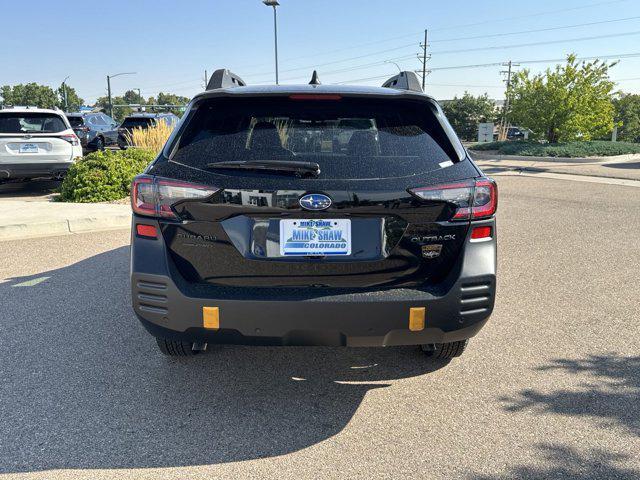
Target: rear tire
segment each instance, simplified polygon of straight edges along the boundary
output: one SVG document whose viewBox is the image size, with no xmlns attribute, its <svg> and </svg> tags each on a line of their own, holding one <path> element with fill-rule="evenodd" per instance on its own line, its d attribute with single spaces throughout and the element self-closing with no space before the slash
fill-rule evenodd
<svg viewBox="0 0 640 480">
<path fill-rule="evenodd" d="M 95 147 L 96 151 L 104 151 L 105 149 L 105 143 L 103 138 L 102 137 L 98 137 L 96 141 L 96 145 Z"/>
<path fill-rule="evenodd" d="M 435 344 L 421 345 L 422 351 L 428 356 L 435 359 L 450 359 L 461 356 L 469 342 L 467 340 L 453 342 L 440 344 Z"/>
<path fill-rule="evenodd" d="M 175 341 L 163 338 L 156 337 L 156 341 L 159 349 L 164 355 L 170 356 L 185 357 L 197 355 L 201 350 L 193 350 L 193 343 L 187 342 Z"/>
</svg>

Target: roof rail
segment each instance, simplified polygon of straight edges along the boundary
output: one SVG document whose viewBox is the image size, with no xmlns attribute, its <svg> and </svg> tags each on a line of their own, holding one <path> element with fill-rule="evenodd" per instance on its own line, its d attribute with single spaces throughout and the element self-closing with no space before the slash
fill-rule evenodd
<svg viewBox="0 0 640 480">
<path fill-rule="evenodd" d="M 396 89 L 405 90 L 409 90 L 419 92 L 423 92 L 419 79 L 415 72 L 411 71 L 401 71 L 400 73 L 390 78 L 385 82 L 383 83 L 382 87 L 392 88 Z"/>
<path fill-rule="evenodd" d="M 227 88 L 241 86 L 245 86 L 246 84 L 239 76 L 230 71 L 226 69 L 219 69 L 214 71 L 209 80 L 206 90 L 209 90 L 221 88 Z"/>
</svg>

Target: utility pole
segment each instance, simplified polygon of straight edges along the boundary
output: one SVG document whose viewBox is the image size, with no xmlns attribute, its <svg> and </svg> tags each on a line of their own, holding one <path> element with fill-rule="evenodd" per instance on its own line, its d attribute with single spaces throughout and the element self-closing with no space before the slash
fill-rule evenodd
<svg viewBox="0 0 640 480">
<path fill-rule="evenodd" d="M 109 117 L 113 117 L 113 109 L 111 92 L 110 77 L 111 76 L 107 75 L 107 83 L 108 97 Z"/>
<path fill-rule="evenodd" d="M 206 91 L 208 84 L 208 73 L 206 69 L 204 71 L 204 88 Z"/>
<path fill-rule="evenodd" d="M 138 95 L 140 107 L 140 111 L 142 111 L 142 107 L 143 101 L 142 102 L 141 89 L 139 88 L 137 88 Z"/>
<path fill-rule="evenodd" d="M 503 112 L 500 129 L 498 140 L 502 141 L 506 140 L 507 135 L 508 121 L 507 117 L 510 106 L 512 67 L 520 66 L 520 64 L 514 64 L 511 60 L 501 65 L 508 67 L 507 71 L 501 71 L 501 74 L 507 74 L 506 83 L 505 102 L 503 108 Z"/>
<path fill-rule="evenodd" d="M 64 104 L 65 112 L 69 111 L 68 110 L 68 100 L 66 86 L 66 82 L 70 77 L 71 76 L 67 76 L 63 81 L 62 83 L 63 93 Z"/>
<path fill-rule="evenodd" d="M 107 75 L 107 84 L 108 96 L 109 116 L 113 118 L 113 108 L 111 90 L 110 79 L 122 75 L 131 75 L 137 73 L 135 72 L 121 72 L 123 73 L 119 73 L 112 75 Z"/>
<path fill-rule="evenodd" d="M 418 54 L 418 58 L 422 64 L 422 88 L 424 92 L 426 83 L 426 76 L 429 72 L 427 69 L 427 62 L 432 56 L 427 54 L 428 42 L 428 31 L 429 30 L 425 29 L 424 34 L 424 42 L 419 45 L 422 49 L 422 55 Z"/>
</svg>

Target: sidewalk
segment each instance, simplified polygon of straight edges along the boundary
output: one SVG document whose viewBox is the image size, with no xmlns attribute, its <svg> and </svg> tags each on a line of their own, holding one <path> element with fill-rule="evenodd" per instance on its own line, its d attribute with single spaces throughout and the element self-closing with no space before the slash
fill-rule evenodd
<svg viewBox="0 0 640 480">
<path fill-rule="evenodd" d="M 494 174 L 504 172 L 546 172 L 556 174 L 576 175 L 627 180 L 640 181 L 640 155 L 626 155 L 615 157 L 593 158 L 558 158 L 500 155 L 484 152 L 476 152 L 470 151 L 470 155 L 487 174 Z"/>
<path fill-rule="evenodd" d="M 28 238 L 32 237 L 61 235 L 99 230 L 129 228 L 131 219 L 130 204 L 88 204 L 53 202 L 46 198 L 41 200 L 0 197 L 0 241 Z"/>
</svg>

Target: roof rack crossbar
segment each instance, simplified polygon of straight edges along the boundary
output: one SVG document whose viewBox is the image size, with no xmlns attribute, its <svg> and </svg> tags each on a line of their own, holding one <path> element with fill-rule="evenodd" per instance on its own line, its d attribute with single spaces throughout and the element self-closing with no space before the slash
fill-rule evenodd
<svg viewBox="0 0 640 480">
<path fill-rule="evenodd" d="M 419 79 L 415 72 L 411 71 L 401 71 L 400 73 L 390 78 L 383 83 L 382 87 L 392 88 L 397 89 L 403 90 L 407 90 L 419 92 L 423 92 Z"/>
<path fill-rule="evenodd" d="M 219 69 L 214 71 L 207 85 L 207 90 L 222 88 L 228 88 L 242 86 L 246 86 L 246 82 L 237 75 L 227 69 Z"/>
</svg>

